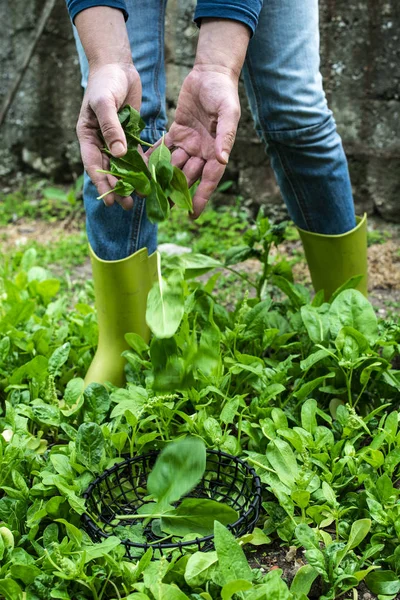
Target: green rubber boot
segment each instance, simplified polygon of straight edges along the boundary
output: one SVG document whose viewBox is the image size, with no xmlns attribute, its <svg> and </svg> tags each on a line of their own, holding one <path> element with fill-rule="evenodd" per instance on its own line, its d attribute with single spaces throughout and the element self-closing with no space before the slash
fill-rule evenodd
<svg viewBox="0 0 400 600">
<path fill-rule="evenodd" d="M 362 218 L 357 217 L 357 226 L 351 231 L 338 235 L 327 235 L 311 232 L 298 228 L 304 249 L 311 276 L 313 286 L 316 292 L 322 289 L 325 291 L 325 299 L 329 300 L 333 293 L 350 278 L 357 275 L 364 276 L 356 288 L 367 297 L 367 217 L 365 213 Z"/>
<path fill-rule="evenodd" d="M 99 335 L 98 348 L 85 378 L 85 384 L 110 382 L 118 386 L 123 386 L 125 382 L 124 370 L 125 360 L 120 354 L 129 347 L 124 338 L 126 333 L 131 332 L 138 333 L 147 343 L 151 335 L 145 319 L 148 293 L 157 275 L 157 259 L 156 252 L 149 258 L 146 247 L 125 259 L 113 261 L 106 261 L 97 257 L 93 250 L 89 247 L 91 257 L 95 296 L 98 319 Z"/>
</svg>

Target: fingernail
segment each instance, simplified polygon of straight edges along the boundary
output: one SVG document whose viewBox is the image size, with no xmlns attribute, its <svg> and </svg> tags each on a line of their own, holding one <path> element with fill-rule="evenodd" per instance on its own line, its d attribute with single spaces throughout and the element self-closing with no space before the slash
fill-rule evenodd
<svg viewBox="0 0 400 600">
<path fill-rule="evenodd" d="M 111 153 L 114 155 L 119 155 L 124 153 L 125 152 L 125 148 L 121 141 L 117 141 L 115 142 L 113 142 L 110 147 Z"/>
<path fill-rule="evenodd" d="M 228 164 L 229 160 L 229 156 L 228 152 L 224 151 L 222 151 L 221 156 L 225 163 Z"/>
</svg>

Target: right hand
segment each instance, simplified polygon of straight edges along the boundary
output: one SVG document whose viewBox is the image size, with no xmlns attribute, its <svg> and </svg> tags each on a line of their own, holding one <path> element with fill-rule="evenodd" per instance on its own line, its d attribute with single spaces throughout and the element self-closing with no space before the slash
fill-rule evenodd
<svg viewBox="0 0 400 600">
<path fill-rule="evenodd" d="M 80 145 L 82 159 L 84 167 L 101 196 L 115 186 L 116 179 L 111 176 L 96 172 L 100 169 L 109 170 L 109 159 L 101 150 L 103 144 L 97 132 L 100 129 L 108 147 L 114 157 L 119 158 L 127 152 L 127 144 L 124 132 L 118 118 L 118 109 L 128 104 L 140 111 L 142 89 L 139 74 L 132 63 L 110 63 L 98 66 L 94 65 L 90 67 L 88 84 L 84 97 L 77 125 L 77 134 Z M 106 205 L 110 206 L 116 201 L 128 211 L 133 205 L 132 197 L 122 198 L 110 192 L 103 200 Z"/>
</svg>

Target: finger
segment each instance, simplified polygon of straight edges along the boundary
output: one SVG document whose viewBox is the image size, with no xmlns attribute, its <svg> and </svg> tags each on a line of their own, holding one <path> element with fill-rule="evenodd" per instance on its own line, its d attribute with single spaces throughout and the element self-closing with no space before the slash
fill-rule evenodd
<svg viewBox="0 0 400 600">
<path fill-rule="evenodd" d="M 202 176 L 199 186 L 198 186 L 193 199 L 193 212 L 191 216 L 192 218 L 197 219 L 204 209 L 212 194 L 215 190 L 225 170 L 225 165 L 223 165 L 213 158 L 212 160 L 207 161 L 203 169 Z"/>
<path fill-rule="evenodd" d="M 231 103 L 223 108 L 219 115 L 217 125 L 215 147 L 217 160 L 224 165 L 228 163 L 230 154 L 236 137 L 237 128 L 240 116 L 240 105 L 236 102 L 233 104 Z"/>
<path fill-rule="evenodd" d="M 182 169 L 185 164 L 189 160 L 190 156 L 185 150 L 181 148 L 178 148 L 172 152 L 171 160 L 171 164 L 181 169 Z"/>
<path fill-rule="evenodd" d="M 163 138 L 162 136 L 161 138 L 156 141 L 153 145 L 153 146 L 148 148 L 144 153 L 142 147 L 138 147 L 138 151 L 141 151 L 143 151 L 142 152 L 146 158 L 148 161 L 148 159 L 155 150 L 161 145 Z"/>
<path fill-rule="evenodd" d="M 172 154 L 171 157 L 171 164 L 181 169 L 182 169 L 190 157 L 190 155 L 187 151 L 180 147 L 178 143 L 175 135 L 173 135 L 174 127 L 173 123 L 169 132 L 165 136 L 164 141 L 165 145 L 169 148 Z"/>
<path fill-rule="evenodd" d="M 198 157 L 191 157 L 186 163 L 182 169 L 186 177 L 188 182 L 188 186 L 191 187 L 197 180 L 201 178 L 202 172 L 206 161 Z"/>
<path fill-rule="evenodd" d="M 109 193 L 113 188 L 110 183 L 106 174 L 100 173 L 97 171 L 102 168 L 102 158 L 103 156 L 101 150 L 89 141 L 81 141 L 81 151 L 84 167 L 94 185 L 97 189 L 99 196 L 106 195 L 102 199 L 107 206 L 111 206 L 114 202 L 114 193 Z"/>
<path fill-rule="evenodd" d="M 134 201 L 132 197 L 123 197 L 116 195 L 115 200 L 124 210 L 128 211 L 132 209 L 134 204 Z"/>
<path fill-rule="evenodd" d="M 121 205 L 121 207 L 125 209 L 126 210 L 130 210 L 133 206 L 133 200 L 130 196 L 124 197 L 117 194 L 113 194 L 114 198 L 114 201 Z M 107 177 L 109 184 L 110 185 L 113 190 L 118 182 L 118 178 L 117 178 L 112 175 L 108 174 Z"/>
<path fill-rule="evenodd" d="M 123 105 L 129 105 L 136 109 L 139 113 L 141 105 L 142 97 L 142 87 L 141 83 L 140 78 L 133 83 L 130 87 L 127 96 Z"/>
<path fill-rule="evenodd" d="M 142 147 L 139 144 L 137 148 L 139 154 L 140 154 L 144 161 L 147 167 L 150 155 L 155 148 L 154 147 L 150 148 L 146 151 L 144 151 Z"/>
<path fill-rule="evenodd" d="M 110 161 L 108 156 L 103 153 L 102 154 L 102 169 L 108 171 L 110 170 Z M 104 175 L 106 176 L 108 183 L 112 190 L 115 186 L 117 182 L 117 178 L 109 174 Z M 116 199 L 116 194 L 114 194 L 114 199 Z"/>
<path fill-rule="evenodd" d="M 113 100 L 101 98 L 92 105 L 92 108 L 96 116 L 103 136 L 107 146 L 114 157 L 121 157 L 127 152 L 127 143 L 123 129 L 118 119 L 117 108 Z"/>
<path fill-rule="evenodd" d="M 84 102 L 82 105 L 81 110 L 77 124 L 76 129 L 77 136 L 80 144 L 80 148 L 83 165 L 91 180 L 97 189 L 99 195 L 106 194 L 111 189 L 105 174 L 98 173 L 98 170 L 103 168 L 103 155 L 101 151 L 101 142 L 97 134 L 97 123 L 94 117 L 93 112 L 89 109 L 88 104 Z M 106 204 L 113 204 L 113 196 L 111 193 L 107 198 Z"/>
</svg>

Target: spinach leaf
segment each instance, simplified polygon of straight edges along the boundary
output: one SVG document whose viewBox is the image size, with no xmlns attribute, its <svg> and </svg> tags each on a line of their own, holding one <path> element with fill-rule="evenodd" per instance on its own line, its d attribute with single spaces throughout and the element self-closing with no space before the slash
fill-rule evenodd
<svg viewBox="0 0 400 600">
<path fill-rule="evenodd" d="M 82 464 L 92 471 L 96 473 L 100 471 L 104 457 L 105 441 L 102 431 L 99 425 L 95 423 L 84 423 L 79 427 L 75 443 L 77 458 L 81 464 Z"/>
<path fill-rule="evenodd" d="M 352 289 L 348 289 L 339 294 L 332 303 L 329 311 L 330 329 L 333 336 L 337 337 L 342 327 L 348 326 L 353 328 L 365 337 L 372 346 L 378 338 L 377 318 L 371 304 L 359 291 Z"/>
<path fill-rule="evenodd" d="M 248 562 L 241 547 L 230 531 L 223 525 L 215 520 L 214 531 L 214 536 L 215 546 L 218 558 L 218 566 L 222 579 L 225 584 L 238 579 L 243 579 L 251 582 L 253 579 L 253 574 L 248 564 Z"/>
<path fill-rule="evenodd" d="M 167 533 L 175 535 L 184 536 L 193 533 L 203 536 L 212 535 L 214 528 L 214 522 L 218 521 L 224 525 L 233 524 L 238 518 L 238 513 L 233 508 L 226 504 L 208 499 L 194 498 L 185 498 L 178 507 L 161 518 L 161 529 Z"/>
<path fill-rule="evenodd" d="M 173 336 L 176 332 L 181 322 L 184 312 L 183 278 L 181 273 L 178 269 L 167 280 L 159 275 L 158 281 L 149 292 L 147 304 L 146 317 L 146 321 L 153 333 L 159 338 L 168 338 Z"/>
<path fill-rule="evenodd" d="M 166 195 L 158 182 L 153 179 L 151 181 L 151 188 L 149 193 L 146 199 L 146 205 L 147 215 L 151 223 L 158 223 L 164 221 L 167 217 L 170 211 L 170 206 Z"/>
<path fill-rule="evenodd" d="M 160 454 L 148 478 L 147 487 L 149 492 L 157 501 L 161 505 L 170 504 L 177 501 L 184 495 L 191 491 L 200 481 L 204 473 L 206 465 L 206 454 L 204 442 L 198 438 L 186 438 L 179 441 L 168 444 Z"/>
<path fill-rule="evenodd" d="M 216 551 L 206 552 L 197 552 L 191 555 L 187 563 L 184 576 L 187 583 L 189 585 L 193 588 L 200 587 L 211 579 L 211 570 L 215 568 L 218 558 Z"/>
<path fill-rule="evenodd" d="M 188 186 L 186 177 L 182 171 L 175 166 L 173 168 L 173 175 L 169 185 L 168 193 L 173 203 L 178 207 L 183 209 L 187 209 L 189 212 L 193 212 L 193 204 L 191 195 Z"/>
<path fill-rule="evenodd" d="M 164 142 L 164 138 L 162 138 L 161 144 L 154 150 L 150 156 L 148 164 L 150 171 L 152 171 L 154 166 L 156 171 L 160 164 L 166 164 L 170 165 L 171 153 L 167 147 L 166 147 Z"/>
<path fill-rule="evenodd" d="M 137 142 L 141 141 L 139 137 L 141 133 L 145 127 L 145 123 L 141 117 L 139 112 L 129 105 L 127 105 L 118 112 L 118 117 L 121 124 L 127 137 Z"/>
</svg>

